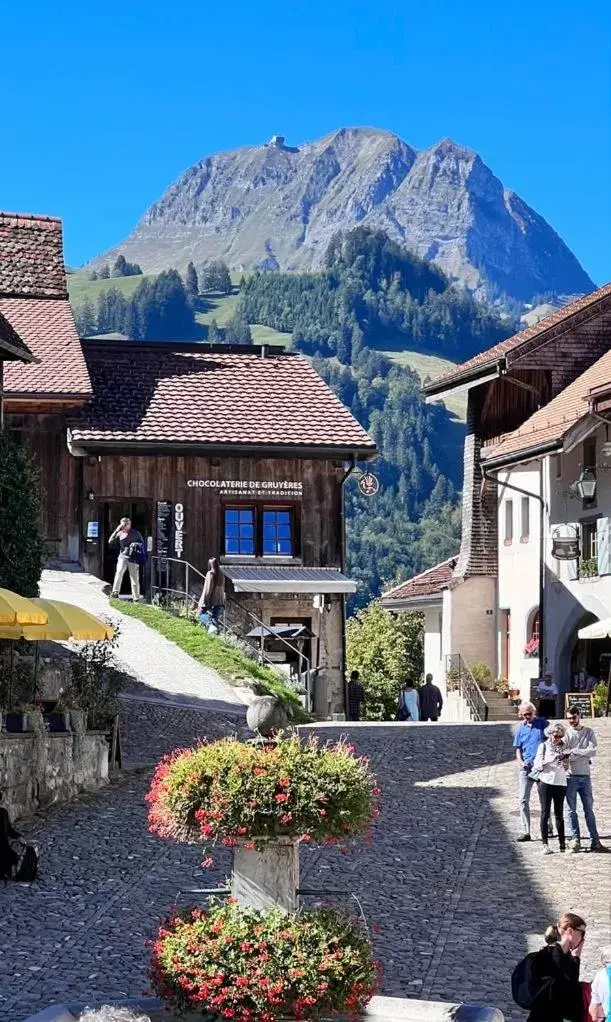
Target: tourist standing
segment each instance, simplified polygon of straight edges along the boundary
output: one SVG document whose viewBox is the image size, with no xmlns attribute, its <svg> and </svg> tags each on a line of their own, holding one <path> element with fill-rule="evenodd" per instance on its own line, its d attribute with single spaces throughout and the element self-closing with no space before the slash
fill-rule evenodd
<svg viewBox="0 0 611 1022">
<path fill-rule="evenodd" d="M 545 934 L 546 945 L 533 957 L 531 982 L 534 1005 L 529 1012 L 527 1022 L 583 1022 L 584 1009 L 581 985 L 579 980 L 580 958 L 586 932 L 586 922 L 579 916 L 572 913 L 564 914 L 557 924 L 549 927 Z"/>
<path fill-rule="evenodd" d="M 419 721 L 420 717 L 420 709 L 418 693 L 413 682 L 414 681 L 408 680 L 404 684 L 399 695 L 396 717 L 398 721 Z"/>
<path fill-rule="evenodd" d="M 361 709 L 365 702 L 365 692 L 360 680 L 360 675 L 357 670 L 353 670 L 350 675 L 347 690 L 347 719 L 351 721 L 360 721 Z"/>
<path fill-rule="evenodd" d="M 567 771 L 569 762 L 568 745 L 566 729 L 562 723 L 558 722 L 549 726 L 545 732 L 546 740 L 539 745 L 534 761 L 532 774 L 539 783 L 539 794 L 541 806 L 540 831 L 544 854 L 551 854 L 552 850 L 549 846 L 549 837 L 548 830 L 552 805 L 556 822 L 560 852 L 566 851 L 563 811 L 567 785 Z"/>
<path fill-rule="evenodd" d="M 430 673 L 426 675 L 425 683 L 420 690 L 419 695 L 420 719 L 424 721 L 431 721 L 436 722 L 441 714 L 443 703 L 442 695 L 440 690 L 437 686 L 433 684 L 433 677 Z"/>
<path fill-rule="evenodd" d="M 549 723 L 546 719 L 537 717 L 535 707 L 530 701 L 520 704 L 519 711 L 521 723 L 517 729 L 514 738 L 514 746 L 519 769 L 518 778 L 518 788 L 519 810 L 522 829 L 522 833 L 516 840 L 523 842 L 531 840 L 530 825 L 530 800 L 533 786 L 535 782 L 531 774 L 539 745 L 544 741 L 544 732 Z"/>
<path fill-rule="evenodd" d="M 593 730 L 582 723 L 578 706 L 573 705 L 567 710 L 569 753 L 569 766 L 566 797 L 567 801 L 568 831 L 571 852 L 580 852 L 580 828 L 577 810 L 578 796 L 581 801 L 586 825 L 591 841 L 590 852 L 605 852 L 609 850 L 600 842 L 593 806 L 593 798 L 591 778 L 591 761 L 597 754 L 597 739 Z"/>
<path fill-rule="evenodd" d="M 557 686 L 553 681 L 551 674 L 546 674 L 539 682 L 536 687 L 538 698 L 538 715 L 548 719 L 555 718 L 558 714 L 557 710 L 558 690 Z"/>
<path fill-rule="evenodd" d="M 203 624 L 211 624 L 213 631 L 218 631 L 219 627 L 221 614 L 225 605 L 225 577 L 219 566 L 217 558 L 210 558 L 208 564 L 208 571 L 205 577 L 204 585 L 197 609 L 198 615 Z"/>
<path fill-rule="evenodd" d="M 611 1017 L 611 945 L 602 949 L 601 956 L 602 966 L 594 976 L 591 985 L 590 1016 L 594 1022 L 603 1022 Z"/>
<path fill-rule="evenodd" d="M 118 542 L 119 551 L 111 595 L 118 598 L 126 569 L 129 573 L 133 603 L 140 600 L 140 565 L 146 557 L 146 549 L 143 538 L 139 531 L 132 528 L 131 520 L 127 517 L 123 517 L 118 525 L 111 535 L 108 541 L 109 546 Z"/>
</svg>

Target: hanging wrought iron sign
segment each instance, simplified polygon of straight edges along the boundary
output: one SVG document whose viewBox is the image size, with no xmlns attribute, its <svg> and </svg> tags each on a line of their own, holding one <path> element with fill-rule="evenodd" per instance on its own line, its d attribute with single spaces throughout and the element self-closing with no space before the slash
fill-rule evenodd
<svg viewBox="0 0 611 1022">
<path fill-rule="evenodd" d="M 358 485 L 360 492 L 367 496 L 373 496 L 379 491 L 379 479 L 371 472 L 361 474 L 358 480 Z"/>
<path fill-rule="evenodd" d="M 552 557 L 557 559 L 566 561 L 578 559 L 580 555 L 579 532 L 573 525 L 564 524 L 554 529 L 552 536 Z"/>
</svg>

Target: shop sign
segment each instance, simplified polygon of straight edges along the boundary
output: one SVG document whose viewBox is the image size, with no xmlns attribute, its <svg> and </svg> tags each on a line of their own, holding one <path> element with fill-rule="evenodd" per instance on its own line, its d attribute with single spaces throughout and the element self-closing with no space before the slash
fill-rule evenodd
<svg viewBox="0 0 611 1022">
<path fill-rule="evenodd" d="M 177 558 L 181 558 L 183 553 L 184 525 L 184 507 L 182 503 L 176 503 L 174 507 L 174 551 Z"/>
<path fill-rule="evenodd" d="M 170 551 L 170 539 L 172 527 L 172 505 L 170 501 L 158 501 L 156 505 L 156 552 L 159 559 L 159 566 L 160 570 L 165 570 Z"/>
<path fill-rule="evenodd" d="M 577 529 L 571 525 L 564 525 L 556 528 L 552 534 L 552 557 L 558 560 L 566 561 L 577 560 L 580 556 L 580 550 L 579 535 Z"/>
<path fill-rule="evenodd" d="M 187 479 L 188 488 L 203 489 L 210 489 L 218 492 L 220 496 L 238 497 L 243 496 L 259 498 L 274 496 L 280 496 L 300 499 L 303 495 L 303 482 L 288 480 L 273 481 L 269 480 L 228 480 L 206 479 Z"/>
<path fill-rule="evenodd" d="M 87 524 L 87 539 L 95 540 L 99 538 L 99 523 L 96 521 L 89 521 Z"/>
<path fill-rule="evenodd" d="M 372 472 L 366 472 L 359 477 L 358 482 L 358 486 L 361 493 L 367 496 L 373 496 L 379 491 L 379 479 Z"/>
</svg>

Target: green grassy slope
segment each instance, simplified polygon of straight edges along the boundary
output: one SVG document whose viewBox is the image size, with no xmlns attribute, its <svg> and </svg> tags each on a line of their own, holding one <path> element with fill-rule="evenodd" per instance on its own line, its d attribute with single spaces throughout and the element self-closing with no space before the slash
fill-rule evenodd
<svg viewBox="0 0 611 1022">
<path fill-rule="evenodd" d="M 89 297 L 95 306 L 101 291 L 114 287 L 126 296 L 131 295 L 142 281 L 149 278 L 143 275 L 113 278 L 93 281 L 89 280 L 87 273 L 79 272 L 67 276 L 67 280 L 69 296 L 73 308 L 79 307 L 87 296 Z"/>
<path fill-rule="evenodd" d="M 434 380 L 448 372 L 457 364 L 449 360 L 433 355 L 397 347 L 381 348 L 383 354 L 399 364 L 407 366 L 416 372 L 423 382 L 427 379 Z M 452 413 L 462 422 L 466 422 L 466 409 L 467 403 L 466 394 L 450 395 L 444 402 L 448 410 Z"/>
</svg>

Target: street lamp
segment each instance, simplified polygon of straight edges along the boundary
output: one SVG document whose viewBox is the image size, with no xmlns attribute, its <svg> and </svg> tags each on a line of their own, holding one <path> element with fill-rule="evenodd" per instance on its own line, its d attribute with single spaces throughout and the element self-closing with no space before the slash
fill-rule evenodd
<svg viewBox="0 0 611 1022">
<path fill-rule="evenodd" d="M 596 476 L 593 468 L 584 468 L 578 480 L 574 483 L 572 488 L 576 494 L 582 501 L 591 500 L 594 498 L 596 490 Z"/>
</svg>

